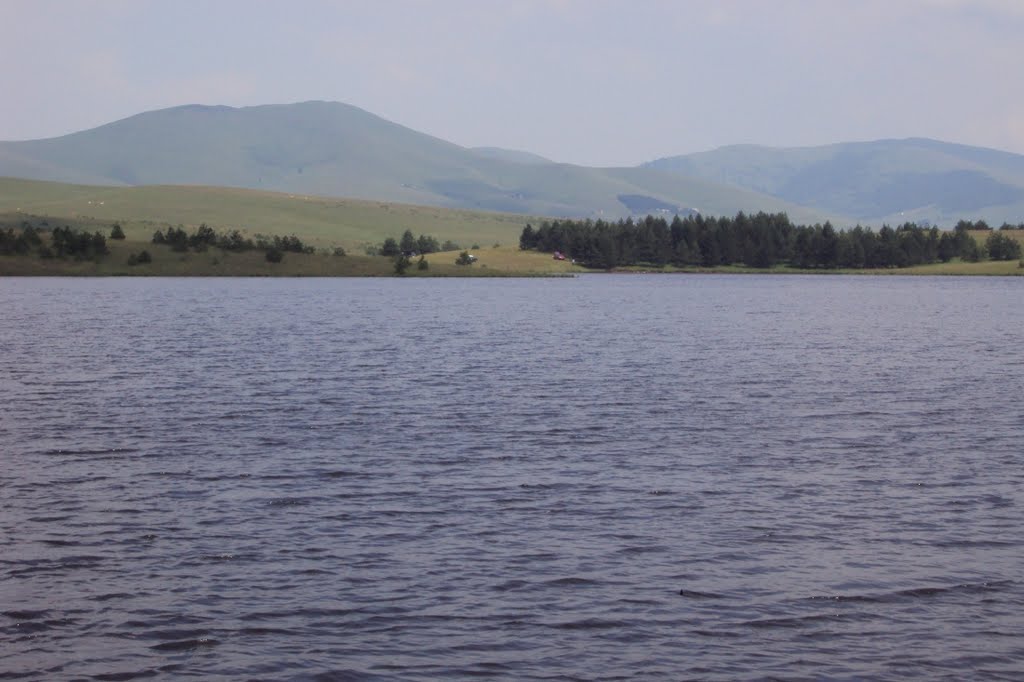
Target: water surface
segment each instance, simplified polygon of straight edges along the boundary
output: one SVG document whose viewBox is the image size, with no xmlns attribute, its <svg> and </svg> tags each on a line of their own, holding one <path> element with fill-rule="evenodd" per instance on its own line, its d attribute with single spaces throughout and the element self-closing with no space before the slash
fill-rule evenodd
<svg viewBox="0 0 1024 682">
<path fill-rule="evenodd" d="M 1021 679 L 1024 674 L 1024 406 L 1024 279 L 791 276 L 588 276 L 567 280 L 0 279 L 0 458 L 0 678 L 9 679 L 605 679 Z"/>
</svg>

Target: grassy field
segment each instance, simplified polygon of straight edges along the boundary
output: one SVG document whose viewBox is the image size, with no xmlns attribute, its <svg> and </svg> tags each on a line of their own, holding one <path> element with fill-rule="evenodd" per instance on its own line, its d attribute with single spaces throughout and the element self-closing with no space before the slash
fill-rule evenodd
<svg viewBox="0 0 1024 682">
<path fill-rule="evenodd" d="M 399 237 L 404 230 L 458 242 L 464 247 L 479 245 L 473 252 L 480 259 L 472 266 L 455 266 L 456 252 L 430 254 L 428 271 L 419 271 L 413 262 L 407 276 L 563 275 L 587 271 L 568 262 L 553 260 L 549 254 L 518 251 L 517 244 L 523 225 L 539 219 L 507 214 L 477 212 L 210 187 L 94 187 L 0 178 L 0 225 L 16 226 L 29 215 L 46 215 L 49 226 L 71 225 L 75 229 L 108 233 L 113 222 L 120 222 L 128 237 L 125 241 L 107 240 L 112 253 L 97 262 L 0 256 L 0 275 L 297 276 L 386 276 L 395 274 L 391 259 L 362 255 L 362 245 L 379 243 L 387 236 Z M 170 225 L 182 225 L 190 232 L 203 221 L 221 233 L 237 228 L 247 234 L 294 235 L 318 249 L 317 254 L 286 254 L 282 263 L 267 263 L 262 252 L 229 253 L 214 249 L 201 253 L 180 253 L 149 243 L 154 231 Z M 986 261 L 969 264 L 956 261 L 902 269 L 809 271 L 778 267 L 768 271 L 736 266 L 713 268 L 624 268 L 619 271 L 678 272 L 927 275 L 1024 275 L 1017 261 Z M 144 250 L 151 254 L 154 262 L 129 266 L 129 255 Z M 328 255 L 333 246 L 343 246 L 350 254 L 343 257 Z M 1024 231 L 1011 230 L 1003 233 L 1024 243 Z M 971 234 L 982 243 L 990 232 L 978 231 Z"/>
<path fill-rule="evenodd" d="M 119 221 L 130 240 L 148 240 L 156 229 L 169 225 L 183 225 L 188 231 L 204 222 L 218 231 L 238 229 L 247 234 L 296 235 L 306 242 L 320 247 L 342 246 L 351 252 L 371 243 L 381 243 L 386 236 L 399 238 L 406 229 L 436 237 L 442 242 L 450 240 L 464 246 L 516 245 L 523 228 L 529 222 L 537 223 L 541 219 L 518 215 L 470 211 L 226 188 L 189 186 L 97 187 L 0 178 L 0 214 L 29 214 L 50 216 L 57 220 L 84 220 L 108 224 Z"/>
<path fill-rule="evenodd" d="M 97 261 L 66 259 L 41 259 L 33 255 L 25 257 L 0 256 L 0 275 L 31 276 L 344 276 L 393 276 L 395 272 L 393 259 L 360 255 L 335 256 L 322 252 L 310 254 L 286 253 L 280 263 L 268 263 L 262 251 L 230 252 L 213 249 L 203 252 L 176 252 L 167 246 L 127 239 L 123 241 L 107 240 L 110 253 Z M 418 270 L 416 258 L 406 272 L 406 276 L 444 277 L 449 276 L 560 276 L 583 270 L 566 262 L 553 260 L 550 255 L 533 252 L 522 252 L 512 247 L 491 247 L 473 251 L 479 260 L 470 266 L 455 265 L 458 252 L 441 252 L 427 255 L 428 270 Z M 146 250 L 152 257 L 152 263 L 129 265 L 130 256 Z"/>
<path fill-rule="evenodd" d="M 269 263 L 261 251 L 229 252 L 213 249 L 203 252 L 174 252 L 169 246 L 152 244 L 147 241 L 127 239 L 123 241 L 107 240 L 110 254 L 97 261 L 0 256 L 0 275 L 33 276 L 389 276 L 395 275 L 393 259 L 360 255 L 335 256 L 323 251 L 311 254 L 286 253 L 281 263 Z M 405 274 L 409 277 L 490 276 L 564 276 L 595 271 L 554 259 L 546 253 L 520 251 L 516 246 L 484 247 L 471 252 L 479 259 L 471 266 L 456 266 L 457 251 L 429 254 L 426 259 L 430 267 L 424 271 L 418 270 L 415 258 Z M 663 268 L 635 267 L 616 269 L 620 273 L 799 274 L 808 276 L 830 274 L 907 276 L 919 275 L 1024 276 L 1024 270 L 1018 261 L 984 261 L 977 263 L 952 262 L 898 269 L 856 270 L 802 270 L 781 266 L 767 270 L 736 266 L 679 268 L 668 266 Z M 130 256 L 146 250 L 152 257 L 152 263 L 129 265 Z"/>
</svg>

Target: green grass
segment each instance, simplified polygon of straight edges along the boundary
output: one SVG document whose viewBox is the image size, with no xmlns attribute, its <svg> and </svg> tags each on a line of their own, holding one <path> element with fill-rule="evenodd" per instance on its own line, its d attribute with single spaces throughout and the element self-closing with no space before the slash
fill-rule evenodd
<svg viewBox="0 0 1024 682">
<path fill-rule="evenodd" d="M 0 178 L 0 225 L 16 225 L 28 215 L 45 215 L 51 227 L 68 224 L 75 228 L 107 234 L 115 221 L 123 225 L 128 239 L 122 242 L 107 240 L 112 253 L 98 262 L 51 259 L 0 257 L 0 275 L 20 275 L 303 276 L 388 276 L 395 273 L 391 259 L 363 256 L 360 245 L 381 242 L 387 236 L 399 237 L 405 229 L 468 245 L 478 243 L 485 246 L 473 252 L 479 259 L 473 266 L 455 266 L 456 252 L 429 255 L 430 270 L 418 272 L 414 261 L 406 276 L 562 275 L 588 271 L 543 253 L 518 251 L 517 244 L 523 225 L 538 219 L 515 215 L 467 211 L 213 187 L 96 187 Z M 182 254 L 149 242 L 154 231 L 169 225 L 183 225 L 190 230 L 204 221 L 219 232 L 238 228 L 249 234 L 294 234 L 320 250 L 317 254 L 286 254 L 282 264 L 267 263 L 262 252 L 227 253 L 214 249 L 207 252 Z M 735 266 L 712 268 L 630 267 L 618 271 L 823 274 L 828 273 L 906 275 L 1024 275 L 1017 261 L 966 263 L 956 261 L 901 269 L 859 270 L 800 270 L 784 267 L 765 270 Z M 128 266 L 129 255 L 145 249 L 153 256 L 153 263 Z M 340 258 L 323 252 L 339 244 L 351 254 Z M 1024 231 L 1011 230 L 1003 233 L 1024 243 Z M 972 235 L 981 242 L 991 233 L 982 231 Z"/>
<path fill-rule="evenodd" d="M 638 266 L 616 268 L 614 272 L 659 273 L 692 273 L 826 275 L 844 274 L 849 275 L 921 276 L 932 275 L 969 276 L 1024 276 L 1024 269 L 1016 259 L 1012 261 L 985 261 L 974 263 L 955 261 L 902 268 L 849 269 L 801 269 L 782 265 L 767 269 L 760 269 L 743 266 L 729 266 L 707 267 L 694 266 L 681 268 L 672 266 L 662 268 Z"/>
<path fill-rule="evenodd" d="M 517 244 L 523 226 L 540 219 L 520 215 L 471 211 L 227 188 L 191 186 L 97 187 L 0 178 L 0 213 L 11 221 L 20 213 L 51 216 L 51 223 L 73 220 L 105 225 L 120 221 L 129 239 L 148 240 L 156 229 L 169 225 L 184 225 L 187 230 L 205 222 L 218 231 L 239 229 L 251 236 L 258 233 L 284 235 L 294 234 L 306 242 L 323 247 L 339 245 L 352 252 L 369 243 L 381 243 L 386 236 L 399 237 L 408 228 L 416 235 L 433 235 L 441 241 L 451 240 L 467 247 L 472 244 Z"/>
<path fill-rule="evenodd" d="M 210 249 L 204 252 L 175 252 L 167 245 L 155 245 L 144 241 L 127 239 L 123 241 L 107 240 L 109 254 L 97 260 L 43 259 L 36 256 L 0 256 L 0 275 L 29 276 L 300 276 L 323 277 L 350 276 L 394 276 L 394 263 L 391 258 L 360 255 L 335 256 L 322 252 L 310 254 L 285 253 L 281 263 L 268 263 L 262 251 L 232 252 Z M 429 267 L 425 272 L 417 269 L 417 259 L 413 259 L 405 277 L 419 277 L 558 276 L 583 271 L 570 263 L 554 260 L 548 255 L 535 252 L 521 252 L 511 247 L 473 250 L 479 261 L 468 267 L 454 264 L 459 252 L 443 252 L 426 255 Z M 152 263 L 128 265 L 130 254 L 137 254 L 144 249 L 152 256 Z"/>
<path fill-rule="evenodd" d="M 285 253 L 282 263 L 267 263 L 262 251 L 235 253 L 213 249 L 203 252 L 176 252 L 164 245 L 154 245 L 147 241 L 127 239 L 123 241 L 108 240 L 109 254 L 96 261 L 77 261 L 73 259 L 41 259 L 35 256 L 0 257 L 0 275 L 37 276 L 349 276 L 394 276 L 393 260 L 389 258 L 360 255 L 336 256 L 321 251 L 313 254 Z M 457 252 L 434 253 L 427 256 L 428 270 L 420 272 L 415 258 L 406 273 L 406 277 L 497 276 L 563 276 L 586 272 L 600 272 L 553 259 L 548 253 L 524 252 L 515 247 L 497 247 L 486 247 L 472 252 L 479 258 L 472 266 L 456 266 Z M 671 266 L 661 268 L 638 266 L 616 269 L 615 272 L 630 273 L 800 274 L 805 275 L 838 274 L 906 276 L 921 275 L 977 275 L 1022 276 L 1024 272 L 1018 261 L 985 261 L 972 264 L 955 261 L 900 269 L 828 270 L 802 270 L 780 265 L 769 270 L 735 266 L 678 268 Z M 147 250 L 154 259 L 151 264 L 128 265 L 130 254 Z"/>
</svg>

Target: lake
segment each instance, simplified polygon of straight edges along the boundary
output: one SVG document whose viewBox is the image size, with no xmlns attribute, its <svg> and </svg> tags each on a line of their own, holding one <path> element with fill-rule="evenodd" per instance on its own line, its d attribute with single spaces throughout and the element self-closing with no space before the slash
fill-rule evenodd
<svg viewBox="0 0 1024 682">
<path fill-rule="evenodd" d="M 1024 668 L 1024 278 L 946 278 L 858 276 L 596 275 L 567 279 L 0 279 L 0 452 L 0 679 L 545 679 L 1022 679 Z"/>
</svg>

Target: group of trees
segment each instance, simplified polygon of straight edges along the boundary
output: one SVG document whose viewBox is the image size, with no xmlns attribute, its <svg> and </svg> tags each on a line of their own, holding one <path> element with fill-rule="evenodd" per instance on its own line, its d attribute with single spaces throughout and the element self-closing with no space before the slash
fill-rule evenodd
<svg viewBox="0 0 1024 682">
<path fill-rule="evenodd" d="M 411 230 L 406 229 L 399 241 L 392 237 L 388 237 L 380 245 L 371 245 L 366 248 L 367 255 L 378 255 L 392 258 L 402 255 L 410 257 L 418 254 L 422 255 L 444 251 L 459 250 L 459 244 L 449 240 L 442 243 L 434 236 L 421 234 L 417 239 Z"/>
<path fill-rule="evenodd" d="M 982 247 L 969 234 L 968 229 L 977 229 L 972 222 L 959 226 L 951 233 L 907 223 L 896 228 L 884 226 L 878 231 L 859 226 L 840 232 L 830 224 L 794 225 L 784 213 L 759 213 L 750 215 L 740 212 L 734 217 L 677 216 L 669 223 L 663 218 L 650 216 L 635 222 L 631 218 L 615 222 L 564 220 L 545 222 L 536 229 L 528 223 L 519 238 L 522 250 L 559 251 L 588 267 L 607 268 L 637 264 L 691 266 L 745 265 L 762 269 L 785 263 L 798 268 L 898 268 L 960 258 L 976 261 L 987 257 L 1011 259 L 1020 257 L 1020 244 L 1009 236 L 994 233 Z"/>
<path fill-rule="evenodd" d="M 19 229 L 11 227 L 0 230 L 0 255 L 26 255 L 33 249 L 39 249 L 42 245 L 42 240 L 37 229 L 27 222 L 23 222 Z"/>
<path fill-rule="evenodd" d="M 275 236 L 256 235 L 254 239 L 246 237 L 238 230 L 220 233 L 203 223 L 190 234 L 181 227 L 168 227 L 165 232 L 157 229 L 152 238 L 152 243 L 169 245 L 174 251 L 186 252 L 190 249 L 197 252 L 202 252 L 212 247 L 227 251 L 239 252 L 251 250 L 261 250 L 266 252 L 267 260 L 271 262 L 281 262 L 284 252 L 305 253 L 312 253 L 314 248 L 305 244 L 296 236 Z"/>
<path fill-rule="evenodd" d="M 48 244 L 44 237 L 46 230 L 42 230 L 25 221 L 18 228 L 10 227 L 0 230 L 0 255 L 28 255 L 34 251 L 40 258 L 64 258 L 71 257 L 77 260 L 94 259 L 109 253 L 105 237 L 99 230 L 92 233 L 74 229 L 68 226 L 48 228 L 50 238 Z"/>
<path fill-rule="evenodd" d="M 1000 232 L 994 232 L 986 239 L 985 246 L 985 250 L 989 258 L 993 260 L 1012 260 L 1021 258 L 1022 252 L 1022 247 L 1020 242 L 1013 238 Z"/>
<path fill-rule="evenodd" d="M 992 230 L 986 221 L 982 220 L 973 221 L 961 220 L 957 223 L 957 229 L 976 230 Z M 1024 230 L 1024 222 L 1015 225 L 1005 222 L 997 229 L 1004 231 L 1007 230 Z"/>
<path fill-rule="evenodd" d="M 255 243 L 252 239 L 245 237 L 239 230 L 233 230 L 229 232 L 219 233 L 203 223 L 190 234 L 182 227 L 167 227 L 166 232 L 158 230 L 153 235 L 151 243 L 169 245 L 173 251 L 185 252 L 191 250 L 201 252 L 213 247 L 226 251 L 233 251 L 240 252 L 257 248 Z"/>
<path fill-rule="evenodd" d="M 66 226 L 53 228 L 51 232 L 51 241 L 50 248 L 56 257 L 65 257 L 69 256 L 82 260 L 96 258 L 108 254 L 109 250 L 106 244 L 106 237 L 98 231 L 92 234 L 82 231 L 77 231 Z M 45 251 L 39 254 L 45 256 Z"/>
</svg>

